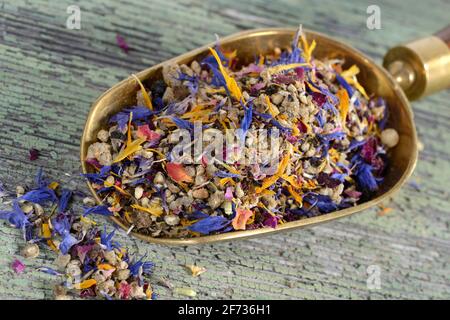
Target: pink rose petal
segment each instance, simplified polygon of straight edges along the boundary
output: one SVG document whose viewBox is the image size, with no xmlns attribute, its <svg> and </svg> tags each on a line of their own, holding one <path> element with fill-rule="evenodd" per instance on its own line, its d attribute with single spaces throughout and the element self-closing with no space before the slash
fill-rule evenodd
<svg viewBox="0 0 450 320">
<path fill-rule="evenodd" d="M 160 138 L 160 134 L 150 129 L 148 124 L 144 125 L 138 126 L 137 135 L 140 138 L 144 138 L 148 141 L 151 142 L 158 141 Z"/>
<path fill-rule="evenodd" d="M 130 49 L 127 43 L 123 37 L 118 34 L 116 36 L 116 41 L 118 46 L 126 53 L 128 53 L 129 49 Z"/>
<path fill-rule="evenodd" d="M 12 264 L 12 268 L 16 274 L 20 274 L 24 272 L 25 268 L 25 266 L 22 262 L 17 259 L 15 259 Z"/>
</svg>

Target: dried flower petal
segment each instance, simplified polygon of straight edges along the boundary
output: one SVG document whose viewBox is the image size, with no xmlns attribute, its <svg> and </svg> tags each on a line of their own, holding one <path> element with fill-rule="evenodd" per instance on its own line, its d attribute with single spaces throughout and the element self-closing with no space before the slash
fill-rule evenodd
<svg viewBox="0 0 450 320">
<path fill-rule="evenodd" d="M 29 159 L 32 161 L 37 160 L 39 156 L 39 150 L 38 150 L 34 148 L 33 148 L 29 150 Z"/>
<path fill-rule="evenodd" d="M 195 291 L 193 289 L 189 288 L 175 288 L 174 291 L 175 294 L 179 294 L 185 296 L 191 297 L 195 297 L 197 295 Z"/>
<path fill-rule="evenodd" d="M 24 272 L 25 268 L 25 266 L 22 262 L 17 259 L 15 259 L 12 264 L 12 268 L 16 274 L 20 274 Z"/>
<path fill-rule="evenodd" d="M 178 163 L 172 163 L 170 162 L 166 164 L 167 173 L 174 181 L 179 182 L 185 182 L 189 183 L 193 182 L 193 178 L 187 174 L 185 169 L 183 165 Z"/>
<path fill-rule="evenodd" d="M 126 53 L 128 53 L 129 49 L 129 47 L 127 43 L 123 37 L 121 35 L 117 34 L 116 37 L 116 41 L 118 46 Z"/>
<path fill-rule="evenodd" d="M 86 289 L 91 287 L 95 285 L 96 285 L 97 281 L 94 279 L 90 279 L 83 281 L 84 282 L 74 284 L 74 288 L 78 290 Z"/>
<path fill-rule="evenodd" d="M 246 228 L 246 224 L 248 220 L 253 214 L 254 213 L 250 210 L 242 209 L 238 208 L 237 210 L 236 208 L 236 215 L 234 219 L 232 221 L 232 225 L 235 230 L 245 230 Z"/>
<path fill-rule="evenodd" d="M 203 273 L 207 271 L 206 268 L 194 265 L 186 265 L 186 266 L 191 272 L 193 277 L 196 277 Z"/>
<path fill-rule="evenodd" d="M 148 124 L 138 126 L 137 135 L 140 138 L 145 138 L 146 140 L 147 141 L 152 142 L 156 141 L 160 139 L 160 134 L 150 129 Z"/>
</svg>

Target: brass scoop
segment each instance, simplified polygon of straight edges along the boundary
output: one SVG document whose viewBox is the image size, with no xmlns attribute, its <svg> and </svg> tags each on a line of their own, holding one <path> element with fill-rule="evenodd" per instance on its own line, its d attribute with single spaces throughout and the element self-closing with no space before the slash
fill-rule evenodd
<svg viewBox="0 0 450 320">
<path fill-rule="evenodd" d="M 316 58 L 345 58 L 345 68 L 355 64 L 361 69 L 357 79 L 368 92 L 384 98 L 391 111 L 387 127 L 394 128 L 399 134 L 400 139 L 398 145 L 390 151 L 390 168 L 380 189 L 373 199 L 353 207 L 314 217 L 281 224 L 276 229 L 268 228 L 234 232 L 184 239 L 155 238 L 137 233 L 131 232 L 136 237 L 149 242 L 170 245 L 179 245 L 200 244 L 235 239 L 240 239 L 310 226 L 347 216 L 379 204 L 397 192 L 414 170 L 418 157 L 416 131 L 413 119 L 413 114 L 407 96 L 412 100 L 439 90 L 450 87 L 450 51 L 448 44 L 450 37 L 450 26 L 433 36 L 391 49 L 385 57 L 384 66 L 391 72 L 393 76 L 362 53 L 349 46 L 320 33 L 304 30 L 309 41 L 315 40 L 317 44 L 314 54 Z M 90 170 L 85 162 L 88 148 L 91 143 L 96 142 L 98 130 L 106 127 L 108 118 L 125 107 L 136 104 L 136 94 L 139 89 L 136 79 L 129 77 L 109 89 L 93 103 L 86 122 L 81 142 L 81 160 L 83 172 L 86 173 Z M 281 28 L 270 28 L 244 31 L 221 39 L 220 44 L 224 50 L 237 50 L 241 63 L 251 63 L 256 53 L 267 54 L 272 52 L 275 47 L 288 48 L 296 31 L 295 29 Z M 139 72 L 136 76 L 143 82 L 147 84 L 162 77 L 162 68 L 164 64 L 170 63 L 187 64 L 194 60 L 199 60 L 209 54 L 208 48 L 215 44 L 209 44 Z M 112 217 L 113 221 L 126 231 L 129 227 L 125 221 L 117 217 Z M 102 202 L 89 182 L 90 189 L 97 202 Z"/>
</svg>

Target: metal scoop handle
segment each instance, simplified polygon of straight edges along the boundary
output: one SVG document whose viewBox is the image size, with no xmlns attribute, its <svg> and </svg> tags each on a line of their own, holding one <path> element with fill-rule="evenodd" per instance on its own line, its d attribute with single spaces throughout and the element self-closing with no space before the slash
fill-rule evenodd
<svg viewBox="0 0 450 320">
<path fill-rule="evenodd" d="M 401 87 L 410 100 L 415 100 L 431 94 L 438 91 L 450 88 L 450 25 L 433 35 L 391 48 L 386 54 L 384 58 L 383 65 L 391 74 L 395 80 Z"/>
</svg>

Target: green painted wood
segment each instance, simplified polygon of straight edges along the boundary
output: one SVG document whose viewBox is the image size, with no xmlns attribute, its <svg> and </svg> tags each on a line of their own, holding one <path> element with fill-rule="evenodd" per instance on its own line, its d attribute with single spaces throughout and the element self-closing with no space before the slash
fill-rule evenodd
<svg viewBox="0 0 450 320">
<path fill-rule="evenodd" d="M 105 0 L 85 1 L 0 0 L 0 179 L 10 188 L 31 183 L 36 170 L 40 165 L 51 175 L 74 189 L 86 191 L 84 182 L 79 177 L 78 147 L 83 125 L 91 103 L 107 88 L 132 73 L 213 40 L 216 33 L 223 36 L 245 29 L 274 26 L 295 26 L 301 23 L 308 28 L 330 34 L 362 50 L 379 62 L 388 47 L 403 41 L 430 34 L 448 23 L 449 2 L 444 0 L 420 1 L 376 1 L 381 8 L 382 30 L 369 31 L 366 27 L 366 7 L 374 1 L 301 1 L 289 0 L 271 1 L 257 0 L 245 1 L 209 0 L 143 1 L 131 0 L 115 2 Z M 193 287 L 201 298 L 317 299 L 322 298 L 450 298 L 450 209 L 449 202 L 450 144 L 448 140 L 450 115 L 450 92 L 446 91 L 413 103 L 420 138 L 425 147 L 412 180 L 420 184 L 420 191 L 407 184 L 388 205 L 395 210 L 384 216 L 378 216 L 376 208 L 352 217 L 313 228 L 251 240 L 185 248 L 150 245 L 120 233 L 119 239 L 134 251 L 147 254 L 158 265 L 153 282 L 163 275 L 175 286 Z M 55 254 L 44 249 L 39 259 L 27 262 L 27 272 L 19 277 L 11 272 L 10 263 L 20 250 L 19 232 L 0 222 L 0 299 L 52 299 L 51 287 L 58 279 L 32 270 L 38 266 L 50 266 Z M 66 9 L 72 3 L 81 7 L 81 30 L 65 29 Z M 378 264 L 381 269 L 381 289 L 369 290 L 366 285 L 368 265 Z M 193 279 L 182 266 L 194 262 L 207 268 L 207 273 Z M 132 49 L 128 55 L 122 52 L 115 43 L 116 32 L 125 37 Z M 30 146 L 41 150 L 42 156 L 33 163 L 26 158 Z M 155 288 L 162 299 L 174 298 L 171 290 L 157 284 Z M 100 222 L 112 227 L 108 221 L 98 218 Z"/>
</svg>

